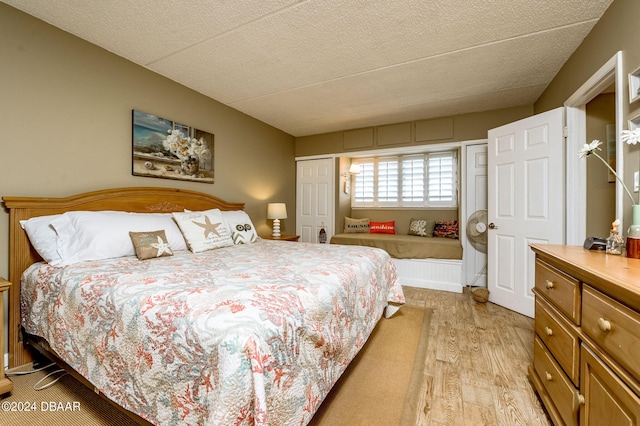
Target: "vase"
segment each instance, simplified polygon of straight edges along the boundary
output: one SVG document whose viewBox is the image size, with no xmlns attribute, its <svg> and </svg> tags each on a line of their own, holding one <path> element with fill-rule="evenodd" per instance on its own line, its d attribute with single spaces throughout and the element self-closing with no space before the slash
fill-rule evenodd
<svg viewBox="0 0 640 426">
<path fill-rule="evenodd" d="M 640 259 L 640 204 L 632 205 L 632 223 L 628 230 L 627 237 L 627 257 L 631 258 Z"/>
<path fill-rule="evenodd" d="M 192 175 L 196 174 L 199 170 L 199 158 L 195 156 L 191 156 L 181 161 L 181 169 L 183 173 L 188 175 Z"/>
</svg>

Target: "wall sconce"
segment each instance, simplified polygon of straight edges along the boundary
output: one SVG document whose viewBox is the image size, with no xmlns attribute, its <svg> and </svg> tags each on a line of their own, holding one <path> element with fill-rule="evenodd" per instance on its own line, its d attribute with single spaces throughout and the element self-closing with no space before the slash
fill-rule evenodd
<svg viewBox="0 0 640 426">
<path fill-rule="evenodd" d="M 286 203 L 269 203 L 267 211 L 267 219 L 273 219 L 273 228 L 272 237 L 280 237 L 280 219 L 287 219 Z"/>
<path fill-rule="evenodd" d="M 350 186 L 351 176 L 360 173 L 360 164 L 358 163 L 352 162 L 348 171 L 348 173 L 343 174 L 344 182 L 344 192 L 345 194 L 349 194 L 350 190 Z"/>
</svg>

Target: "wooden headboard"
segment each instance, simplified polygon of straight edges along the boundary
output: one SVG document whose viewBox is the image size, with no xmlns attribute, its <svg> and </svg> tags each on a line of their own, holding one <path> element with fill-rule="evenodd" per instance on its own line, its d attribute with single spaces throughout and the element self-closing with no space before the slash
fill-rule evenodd
<svg viewBox="0 0 640 426">
<path fill-rule="evenodd" d="M 9 281 L 13 284 L 9 291 L 9 367 L 13 368 L 32 361 L 31 353 L 23 347 L 20 326 L 20 280 L 25 269 L 35 262 L 42 260 L 30 243 L 26 233 L 20 225 L 20 221 L 34 217 L 64 213 L 68 211 L 91 211 L 110 210 L 145 213 L 157 213 L 189 210 L 198 211 L 216 208 L 223 210 L 243 210 L 244 203 L 227 202 L 211 195 L 194 191 L 171 188 L 147 187 L 132 187 L 101 190 L 60 198 L 50 198 L 3 196 L 4 206 L 9 210 Z"/>
</svg>

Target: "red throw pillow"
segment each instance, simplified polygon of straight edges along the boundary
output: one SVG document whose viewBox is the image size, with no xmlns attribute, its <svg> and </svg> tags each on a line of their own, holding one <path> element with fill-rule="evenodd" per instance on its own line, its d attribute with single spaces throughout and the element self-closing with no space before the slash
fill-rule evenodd
<svg viewBox="0 0 640 426">
<path fill-rule="evenodd" d="M 381 222 L 376 222 L 370 221 L 370 233 L 373 234 L 377 233 L 384 234 L 395 234 L 395 221 Z"/>
</svg>

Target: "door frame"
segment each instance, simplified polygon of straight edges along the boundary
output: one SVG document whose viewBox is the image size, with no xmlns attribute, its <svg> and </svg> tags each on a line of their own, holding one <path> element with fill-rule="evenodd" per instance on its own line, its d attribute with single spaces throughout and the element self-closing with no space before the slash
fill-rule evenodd
<svg viewBox="0 0 640 426">
<path fill-rule="evenodd" d="M 586 237 L 586 162 L 578 157 L 578 152 L 586 142 L 586 104 L 598 95 L 611 84 L 615 84 L 616 165 L 617 173 L 623 177 L 624 169 L 623 145 L 620 136 L 623 126 L 623 81 L 622 52 L 619 51 L 610 59 L 575 92 L 564 103 L 566 114 L 565 120 L 567 129 L 566 140 L 566 229 L 566 244 L 573 245 L 582 245 Z M 623 222 L 623 189 L 621 183 L 616 179 L 616 216 L 620 221 L 620 229 L 624 229 Z"/>
</svg>

